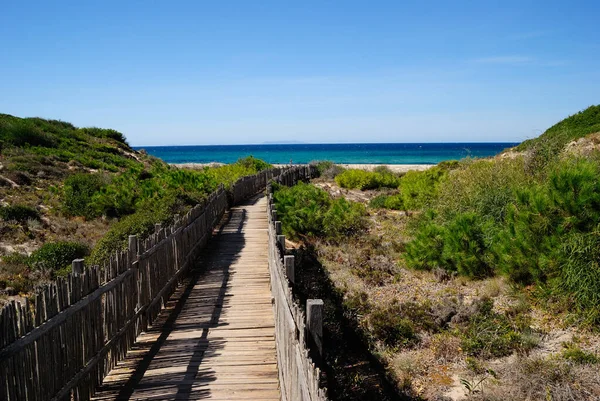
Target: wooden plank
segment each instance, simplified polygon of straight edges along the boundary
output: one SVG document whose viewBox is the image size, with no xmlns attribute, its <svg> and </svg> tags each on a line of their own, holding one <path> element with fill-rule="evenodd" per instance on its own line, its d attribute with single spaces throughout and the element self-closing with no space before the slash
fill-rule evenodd
<svg viewBox="0 0 600 401">
<path fill-rule="evenodd" d="M 222 399 L 279 399 L 279 384 L 275 343 L 275 326 L 269 286 L 267 228 L 256 230 L 256 226 L 266 227 L 266 198 L 261 197 L 256 205 L 249 205 L 230 211 L 232 217 L 222 231 L 231 231 L 236 226 L 236 237 L 243 241 L 219 240 L 220 233 L 199 259 L 204 270 L 193 283 L 190 278 L 179 288 L 165 310 L 156 320 L 153 328 L 139 337 L 135 352 L 131 352 L 106 378 L 95 400 L 115 400 L 121 392 L 128 392 L 130 399 L 194 399 L 202 390 L 203 398 Z M 251 236 L 245 241 L 246 229 L 252 230 Z M 142 375 L 132 384 L 133 375 Z M 237 218 L 243 215 L 247 216 L 243 221 Z M 148 361 L 142 367 L 144 358 Z M 194 271 L 199 272 L 196 264 Z"/>
</svg>

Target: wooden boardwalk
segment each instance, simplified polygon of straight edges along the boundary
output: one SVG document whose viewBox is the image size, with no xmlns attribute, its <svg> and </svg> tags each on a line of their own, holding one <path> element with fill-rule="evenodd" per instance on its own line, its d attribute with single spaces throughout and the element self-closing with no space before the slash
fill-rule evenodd
<svg viewBox="0 0 600 401">
<path fill-rule="evenodd" d="M 227 400 L 280 400 L 275 343 L 275 328 L 269 283 L 266 199 L 258 195 L 250 201 L 231 209 L 217 235 L 211 241 L 190 275 L 173 296 L 167 307 L 149 331 L 140 335 L 136 344 L 125 360 L 119 363 L 104 380 L 102 387 L 92 400 L 197 400 L 204 399 Z"/>
</svg>

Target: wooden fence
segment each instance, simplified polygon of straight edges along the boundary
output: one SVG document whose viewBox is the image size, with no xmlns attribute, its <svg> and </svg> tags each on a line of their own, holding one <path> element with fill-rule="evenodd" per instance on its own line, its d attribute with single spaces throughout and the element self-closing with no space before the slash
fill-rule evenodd
<svg viewBox="0 0 600 401">
<path fill-rule="evenodd" d="M 280 235 L 281 223 L 276 220 L 276 212 L 273 207 L 270 186 L 266 189 L 269 197 L 267 214 L 269 223 L 269 265 L 271 280 L 271 289 L 274 301 L 278 366 L 279 370 L 280 386 L 283 401 L 327 401 L 326 390 L 320 387 L 320 371 L 311 360 L 307 346 L 308 335 L 312 342 L 321 352 L 322 338 L 322 316 L 323 304 L 321 300 L 308 300 L 306 316 L 293 297 L 292 290 L 290 286 L 294 279 L 294 265 L 293 256 L 285 256 L 285 237 Z M 299 180 L 306 179 L 315 175 L 315 169 L 311 166 L 286 170 L 275 181 L 289 185 L 293 185 Z"/>
<path fill-rule="evenodd" d="M 13 301 L 0 310 L 0 400 L 14 401 L 35 400 L 87 400 L 108 373 L 132 346 L 137 336 L 152 323 L 212 234 L 212 230 L 228 207 L 228 196 L 222 186 L 209 197 L 204 204 L 198 205 L 168 228 L 158 228 L 157 232 L 142 241 L 131 235 L 128 249 L 114 255 L 106 265 L 88 267 L 79 274 L 73 273 L 41 288 L 36 293 L 33 302 L 18 303 Z M 243 178 L 235 184 L 229 197 L 237 202 L 264 189 L 268 180 L 290 170 L 289 168 L 264 171 L 254 176 Z"/>
</svg>

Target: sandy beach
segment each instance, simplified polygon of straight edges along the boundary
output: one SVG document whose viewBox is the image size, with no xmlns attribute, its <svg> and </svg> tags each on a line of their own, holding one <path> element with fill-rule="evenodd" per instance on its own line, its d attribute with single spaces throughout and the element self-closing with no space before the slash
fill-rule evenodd
<svg viewBox="0 0 600 401">
<path fill-rule="evenodd" d="M 350 169 L 362 169 L 370 171 L 379 166 L 384 166 L 396 173 L 403 173 L 409 171 L 422 171 L 430 168 L 434 165 L 428 164 L 338 164 L 343 167 Z M 212 163 L 190 163 L 170 164 L 176 167 L 181 168 L 200 169 L 206 167 L 213 167 L 223 165 L 223 163 L 214 162 Z M 277 167 L 288 166 L 288 164 L 273 164 Z"/>
</svg>

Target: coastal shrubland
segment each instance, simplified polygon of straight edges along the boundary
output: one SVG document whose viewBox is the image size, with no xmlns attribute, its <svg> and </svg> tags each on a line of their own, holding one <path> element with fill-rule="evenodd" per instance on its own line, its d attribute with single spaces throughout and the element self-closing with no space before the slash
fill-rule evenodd
<svg viewBox="0 0 600 401">
<path fill-rule="evenodd" d="M 346 236 L 355 234 L 365 226 L 364 218 L 366 213 L 364 205 L 341 198 L 337 199 L 332 199 L 327 192 L 310 184 L 299 183 L 292 187 L 274 185 L 274 199 L 281 217 L 283 233 L 294 240 L 304 237 L 312 237 L 327 238 L 333 240 L 342 238 Z"/>
<path fill-rule="evenodd" d="M 360 169 L 348 169 L 335 176 L 335 181 L 340 187 L 348 189 L 358 189 L 363 190 L 383 188 L 395 188 L 399 185 L 400 176 L 383 167 L 384 168 L 378 168 L 374 171 L 368 171 Z"/>
<path fill-rule="evenodd" d="M 193 170 L 175 168 L 143 152 L 137 152 L 128 145 L 124 135 L 116 130 L 96 128 L 78 128 L 67 122 L 37 118 L 20 118 L 0 113 L 0 292 L 7 287 L 9 293 L 28 292 L 37 283 L 68 272 L 72 258 L 86 256 L 87 264 L 102 264 L 116 251 L 125 247 L 128 235 L 135 234 L 143 237 L 152 232 L 156 223 L 168 224 L 176 213 L 183 214 L 222 184 L 228 189 L 240 177 L 257 173 L 271 165 L 250 156 L 235 163 L 218 167 Z"/>
<path fill-rule="evenodd" d="M 597 374 L 600 315 L 600 235 L 600 143 L 596 134 L 600 129 L 600 106 L 593 106 L 548 129 L 539 139 L 529 141 L 494 158 L 464 160 L 442 164 L 423 172 L 411 172 L 399 177 L 391 188 L 376 184 L 372 173 L 348 170 L 331 178 L 321 178 L 314 183 L 337 199 L 356 199 L 366 205 L 365 225 L 343 241 L 323 235 L 302 235 L 302 227 L 297 225 L 295 237 L 299 243 L 297 252 L 313 271 L 322 271 L 323 277 L 341 295 L 338 307 L 374 357 L 382 364 L 400 392 L 418 399 L 446 399 L 460 393 L 477 400 L 525 399 L 594 399 L 600 397 Z M 285 231 L 286 208 L 279 210 Z M 338 366 L 336 377 L 349 368 Z"/>
</svg>

